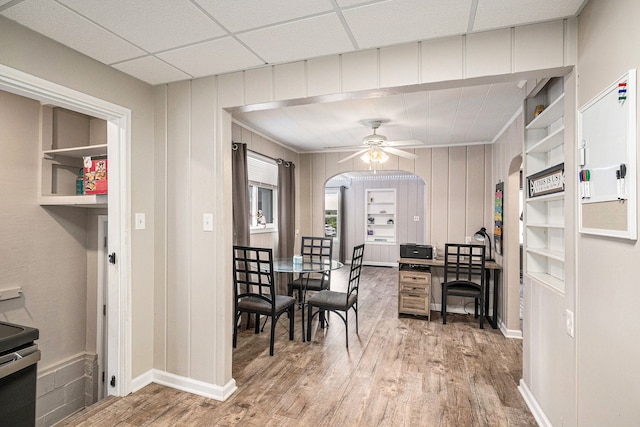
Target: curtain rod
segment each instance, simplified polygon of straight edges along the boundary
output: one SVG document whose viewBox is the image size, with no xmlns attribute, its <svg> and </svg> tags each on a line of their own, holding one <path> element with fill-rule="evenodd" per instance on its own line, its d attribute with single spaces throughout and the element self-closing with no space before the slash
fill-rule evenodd
<svg viewBox="0 0 640 427">
<path fill-rule="evenodd" d="M 271 160 L 275 162 L 276 164 L 280 164 L 284 163 L 286 167 L 290 167 L 288 166 L 293 165 L 295 164 L 291 161 L 287 161 L 281 158 L 277 158 L 277 159 L 267 155 L 258 152 L 253 150 L 248 149 L 247 151 L 258 155 Z M 237 144 L 243 144 L 240 142 L 233 142 L 232 140 L 232 148 L 233 150 L 237 150 Z"/>
</svg>

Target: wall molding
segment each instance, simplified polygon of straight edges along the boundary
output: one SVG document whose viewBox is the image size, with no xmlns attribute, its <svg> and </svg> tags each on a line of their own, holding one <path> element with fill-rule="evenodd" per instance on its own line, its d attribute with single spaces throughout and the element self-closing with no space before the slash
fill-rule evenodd
<svg viewBox="0 0 640 427">
<path fill-rule="evenodd" d="M 526 384 L 523 379 L 521 379 L 518 388 L 526 403 L 540 427 L 553 427 L 552 423 L 549 420 L 541 407 L 538 403 L 533 394 Z"/>
<path fill-rule="evenodd" d="M 164 371 L 152 369 L 133 379 L 132 384 L 132 391 L 135 392 L 152 383 L 155 383 L 205 397 L 220 401 L 224 401 L 230 397 L 237 389 L 235 379 L 232 378 L 228 383 L 223 386 L 216 385 L 191 378 L 181 376 Z"/>
<path fill-rule="evenodd" d="M 523 339 L 523 335 L 521 330 L 518 330 L 508 329 L 502 320 L 499 316 L 498 320 L 498 324 L 499 328 L 504 336 L 507 338 L 516 339 Z"/>
</svg>

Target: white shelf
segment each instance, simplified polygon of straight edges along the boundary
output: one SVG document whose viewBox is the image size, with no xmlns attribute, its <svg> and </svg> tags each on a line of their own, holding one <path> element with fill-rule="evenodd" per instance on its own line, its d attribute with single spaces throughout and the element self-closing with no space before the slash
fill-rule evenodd
<svg viewBox="0 0 640 427">
<path fill-rule="evenodd" d="M 564 93 L 561 95 L 541 113 L 536 117 L 526 126 L 526 130 L 543 129 L 555 122 L 559 119 L 563 117 L 564 113 Z"/>
<path fill-rule="evenodd" d="M 526 199 L 527 204 L 528 203 L 532 203 L 547 202 L 560 200 L 564 200 L 564 192 L 557 192 L 559 193 L 555 193 Z"/>
<path fill-rule="evenodd" d="M 107 155 L 107 144 L 102 144 L 100 145 L 86 146 L 69 148 L 49 150 L 44 150 L 42 155 L 51 156 L 64 156 L 72 158 L 82 158 L 86 156 L 92 156 Z"/>
<path fill-rule="evenodd" d="M 530 147 L 527 151 L 528 154 L 539 153 L 543 153 L 551 150 L 564 144 L 564 124 L 562 127 L 555 131 L 538 142 Z"/>
<path fill-rule="evenodd" d="M 391 245 L 396 243 L 396 219 L 395 215 L 396 207 L 396 188 L 381 188 L 379 189 L 365 189 L 365 216 L 364 239 L 366 243 Z M 368 221 L 369 218 L 375 219 L 373 224 Z M 387 223 L 388 220 L 393 220 L 392 224 Z M 384 209 L 387 212 L 379 212 Z M 367 234 L 370 232 L 374 234 Z"/>
<path fill-rule="evenodd" d="M 543 223 L 537 224 L 533 223 L 527 223 L 527 227 L 538 228 L 542 228 L 563 229 L 565 228 L 564 224 L 559 224 Z"/>
<path fill-rule="evenodd" d="M 565 259 L 564 247 L 565 225 L 565 192 L 563 191 L 536 197 L 526 197 L 525 234 L 525 274 L 546 286 L 564 292 L 564 281 L 558 277 L 564 277 Z M 529 177 L 563 161 L 565 130 L 563 121 L 564 115 L 564 94 L 561 94 L 526 126 L 525 176 Z M 540 97 L 527 99 L 530 107 L 539 103 L 542 97 L 547 97 L 559 87 L 553 79 L 542 89 L 546 92 Z"/>
<path fill-rule="evenodd" d="M 564 290 L 564 282 L 563 280 L 546 273 L 537 272 L 527 272 L 526 274 L 533 279 L 546 285 L 557 290 Z"/>
<path fill-rule="evenodd" d="M 527 248 L 528 253 L 536 254 L 551 259 L 558 261 L 564 262 L 565 259 L 563 251 L 558 251 L 552 250 L 545 248 Z"/>
<path fill-rule="evenodd" d="M 108 205 L 108 195 L 61 195 L 43 196 L 39 197 L 39 204 L 43 206 L 66 206 L 92 208 L 106 208 Z"/>
</svg>

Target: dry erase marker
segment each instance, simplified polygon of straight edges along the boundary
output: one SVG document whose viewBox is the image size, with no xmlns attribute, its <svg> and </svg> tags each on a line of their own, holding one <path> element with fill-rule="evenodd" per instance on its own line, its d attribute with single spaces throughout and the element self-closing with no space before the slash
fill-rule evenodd
<svg viewBox="0 0 640 427">
<path fill-rule="evenodd" d="M 586 198 L 590 198 L 590 171 L 587 169 L 585 172 L 585 196 Z"/>
<path fill-rule="evenodd" d="M 619 179 L 620 185 L 620 191 L 619 189 L 620 198 L 623 199 L 625 198 L 625 182 L 624 182 L 626 175 L 627 170 L 626 169 L 626 165 L 621 163 L 620 168 L 620 181 Z"/>
</svg>

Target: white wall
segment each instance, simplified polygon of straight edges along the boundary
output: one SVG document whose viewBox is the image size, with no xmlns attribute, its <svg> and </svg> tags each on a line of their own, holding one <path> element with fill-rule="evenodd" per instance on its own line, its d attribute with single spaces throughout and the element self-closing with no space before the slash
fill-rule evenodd
<svg viewBox="0 0 640 427">
<path fill-rule="evenodd" d="M 152 90 L 150 86 L 54 42 L 5 18 L 0 16 L 0 39 L 2 43 L 1 64 L 101 99 L 132 109 L 131 144 L 131 212 L 145 212 L 147 216 L 147 229 L 136 231 L 131 237 L 131 302 L 135 309 L 131 314 L 132 342 L 132 372 L 134 376 L 151 368 L 153 357 L 153 306 L 150 302 L 154 291 L 153 258 L 153 200 L 154 194 L 153 105 Z M 44 273 L 36 278 L 15 274 L 17 284 L 27 284 L 34 289 L 24 296 L 33 307 L 11 315 L 9 320 L 42 328 L 40 344 L 44 347 L 41 368 L 64 358 L 70 348 L 77 348 L 76 344 L 69 345 L 63 328 L 49 328 L 55 317 L 60 316 L 62 324 L 78 318 L 73 310 L 63 310 L 48 301 L 48 292 L 57 289 L 60 295 L 66 294 L 63 290 L 69 283 L 63 278 Z M 56 256 L 58 267 L 51 267 L 53 262 L 45 256 L 35 257 L 30 267 L 32 271 L 62 268 L 73 269 L 74 264 L 67 261 L 69 257 L 73 258 L 73 252 L 58 252 L 59 245 L 43 246 Z M 19 167 L 18 161 L 5 169 L 8 176 L 17 176 L 24 170 L 36 177 L 38 153 L 34 151 L 29 157 L 31 163 Z M 44 212 L 36 203 L 35 195 L 38 190 L 25 187 L 25 195 L 35 196 L 23 204 L 25 209 Z M 7 263 L 5 258 L 2 262 L 3 271 L 12 276 L 17 270 L 18 264 Z M 51 219 L 64 228 L 69 226 L 65 221 L 59 221 L 55 212 L 69 208 L 49 209 Z M 3 206 L 15 206 L 15 193 L 3 197 Z M 4 224 L 9 227 L 16 227 L 24 220 L 14 217 Z M 57 239 L 50 231 L 41 230 L 43 239 Z M 15 242 L 17 246 L 12 245 L 13 251 L 19 251 L 22 244 Z M 70 215 L 85 215 L 81 209 Z M 86 270 L 82 281 L 86 288 Z M 68 293 L 72 299 L 76 297 L 75 293 Z M 84 295 L 81 308 L 85 310 Z M 11 141 L 14 150 L 19 146 Z M 29 150 L 28 145 L 18 149 Z M 58 240 L 66 238 L 60 235 Z M 86 250 L 82 256 L 86 259 Z M 84 330 L 81 334 L 84 341 Z"/>
<path fill-rule="evenodd" d="M 640 342 L 638 335 L 640 288 L 637 281 L 640 274 L 640 246 L 636 241 L 592 236 L 579 234 L 577 238 L 576 340 L 577 346 L 577 396 L 577 424 L 582 426 L 611 425 L 637 425 L 640 418 L 639 396 L 640 392 Z M 590 0 L 579 17 L 577 107 L 583 105 L 630 69 L 640 67 L 640 53 L 637 48 L 640 42 L 640 29 L 635 25 L 626 25 L 631 17 L 640 16 L 640 2 L 633 0 L 606 1 L 602 0 Z"/>
</svg>

